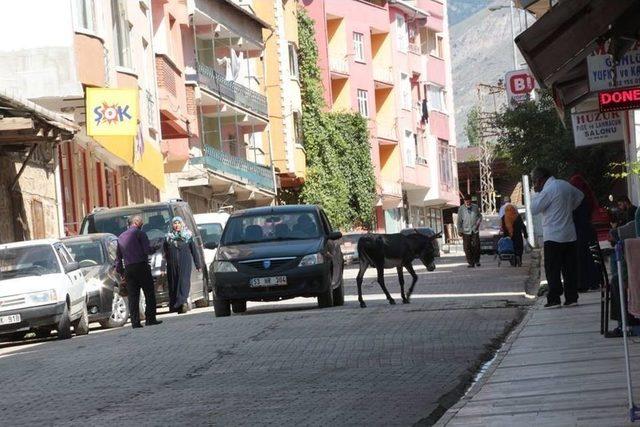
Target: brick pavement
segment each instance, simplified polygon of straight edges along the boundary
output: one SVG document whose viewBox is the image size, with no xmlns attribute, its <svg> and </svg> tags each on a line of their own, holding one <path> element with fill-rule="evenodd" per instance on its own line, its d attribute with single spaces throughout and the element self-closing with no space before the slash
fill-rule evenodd
<svg viewBox="0 0 640 427">
<path fill-rule="evenodd" d="M 451 391 L 458 391 L 489 347 L 521 313 L 522 296 L 415 299 L 411 304 L 390 306 L 385 301 L 371 300 L 364 311 L 353 301 L 340 308 L 317 310 L 312 299 L 301 305 L 266 304 L 250 308 L 247 314 L 215 319 L 209 309 L 184 316 L 166 315 L 164 324 L 135 331 L 128 328 L 106 331 L 62 342 L 46 341 L 34 345 L 0 346 L 0 382 L 4 391 L 0 404 L 0 420 L 8 425 L 134 425 L 188 424 L 193 425 L 305 424 L 312 425 L 409 425 L 425 419 L 443 404 L 453 404 Z M 482 269 L 472 270 L 459 266 L 460 258 L 440 258 L 437 273 L 421 272 L 416 294 L 444 294 L 522 291 L 525 269 L 497 268 L 489 258 Z M 348 295 L 355 294 L 355 280 L 347 279 L 346 288 Z M 371 282 L 365 287 L 369 296 L 381 293 Z M 398 292 L 397 280 L 388 278 L 391 292 Z"/>
</svg>

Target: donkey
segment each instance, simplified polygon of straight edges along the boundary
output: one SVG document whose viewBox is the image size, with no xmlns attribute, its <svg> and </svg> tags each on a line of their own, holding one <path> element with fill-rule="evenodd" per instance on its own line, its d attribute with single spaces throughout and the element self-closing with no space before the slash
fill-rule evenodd
<svg viewBox="0 0 640 427">
<path fill-rule="evenodd" d="M 429 236 L 417 232 L 413 234 L 369 234 L 361 237 L 357 245 L 360 267 L 357 277 L 358 298 L 361 308 L 367 307 L 362 296 L 362 283 L 365 272 L 369 266 L 374 266 L 377 270 L 377 280 L 390 304 L 395 304 L 395 300 L 391 297 L 384 283 L 384 268 L 397 268 L 403 304 L 408 302 L 418 278 L 412 266 L 412 260 L 419 258 L 427 268 L 428 272 L 436 269 L 434 261 L 435 254 L 434 240 L 440 237 L 441 233 Z M 409 272 L 413 280 L 406 297 L 404 289 L 403 267 Z"/>
</svg>

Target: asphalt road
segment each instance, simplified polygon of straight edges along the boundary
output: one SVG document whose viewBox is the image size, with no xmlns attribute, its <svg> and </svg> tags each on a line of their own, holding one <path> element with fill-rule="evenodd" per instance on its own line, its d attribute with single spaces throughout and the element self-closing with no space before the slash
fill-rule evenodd
<svg viewBox="0 0 640 427">
<path fill-rule="evenodd" d="M 112 330 L 93 330 L 89 335 L 65 341 L 47 340 L 0 344 L 0 424 L 5 425 L 330 425 L 397 425 L 430 424 L 459 396 L 479 365 L 522 312 L 524 283 L 528 270 L 527 259 L 523 268 L 499 267 L 491 257 L 483 257 L 483 267 L 468 270 L 461 257 L 440 257 L 435 273 L 418 268 L 419 279 L 411 304 L 401 304 L 395 270 L 388 270 L 387 284 L 399 303 L 393 307 L 386 302 L 370 269 L 363 285 L 368 308 L 362 310 L 356 302 L 355 269 L 345 271 L 347 301 L 344 307 L 317 310 L 314 299 L 297 299 L 284 302 L 250 304 L 247 314 L 215 319 L 211 308 L 191 311 L 188 315 L 165 314 L 162 325 L 133 330 L 129 327 Z"/>
</svg>

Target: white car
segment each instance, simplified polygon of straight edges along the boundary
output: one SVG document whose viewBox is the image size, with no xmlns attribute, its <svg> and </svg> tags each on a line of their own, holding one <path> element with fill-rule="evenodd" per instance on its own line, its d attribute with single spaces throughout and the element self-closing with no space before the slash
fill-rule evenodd
<svg viewBox="0 0 640 427">
<path fill-rule="evenodd" d="M 34 240 L 0 245 L 0 339 L 19 340 L 28 332 L 35 332 L 37 337 L 47 337 L 56 329 L 59 340 L 71 338 L 72 325 L 76 335 L 83 335 L 89 332 L 86 285 L 84 275 L 65 246 L 58 240 Z"/>
<path fill-rule="evenodd" d="M 220 239 L 225 226 L 230 215 L 227 213 L 207 213 L 193 215 L 202 237 L 204 247 L 204 256 L 207 269 L 208 269 L 214 259 L 218 249 L 210 249 L 206 247 L 216 246 L 220 243 Z"/>
</svg>

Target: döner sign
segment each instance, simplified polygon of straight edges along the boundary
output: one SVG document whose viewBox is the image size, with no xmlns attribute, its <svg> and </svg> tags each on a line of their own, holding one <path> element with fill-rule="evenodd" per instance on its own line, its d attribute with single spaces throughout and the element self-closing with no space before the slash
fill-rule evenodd
<svg viewBox="0 0 640 427">
<path fill-rule="evenodd" d="M 600 92 L 598 93 L 599 105 L 602 112 L 627 110 L 640 108 L 640 87 L 635 87 L 633 88 L 612 90 Z"/>
</svg>

